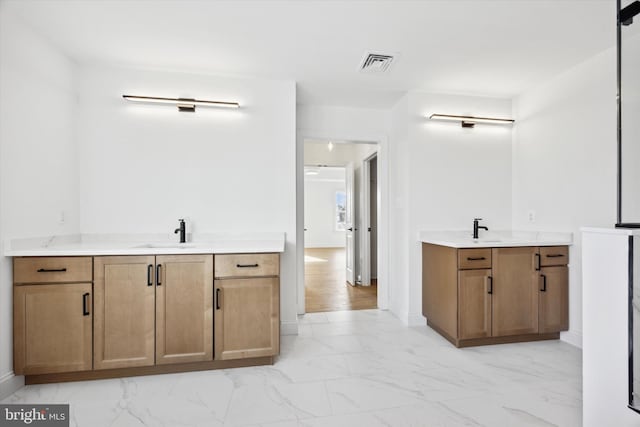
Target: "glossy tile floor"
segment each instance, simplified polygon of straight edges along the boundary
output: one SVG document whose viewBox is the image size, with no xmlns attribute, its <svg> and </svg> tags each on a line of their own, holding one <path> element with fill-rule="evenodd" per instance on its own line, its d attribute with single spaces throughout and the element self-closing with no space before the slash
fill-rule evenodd
<svg viewBox="0 0 640 427">
<path fill-rule="evenodd" d="M 559 341 L 514 344 L 457 349 L 427 327 L 406 328 L 388 312 L 371 310 L 306 314 L 300 318 L 300 336 L 282 336 L 282 354 L 273 366 L 48 385 L 28 386 L 6 399 L 4 403 L 71 403 L 72 426 L 264 426 L 489 426 L 581 426 L 581 350 Z"/>
</svg>

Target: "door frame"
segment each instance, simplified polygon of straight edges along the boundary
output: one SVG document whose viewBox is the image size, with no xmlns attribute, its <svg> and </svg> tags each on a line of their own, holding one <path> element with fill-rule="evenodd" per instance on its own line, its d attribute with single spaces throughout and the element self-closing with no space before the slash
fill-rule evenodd
<svg viewBox="0 0 640 427">
<path fill-rule="evenodd" d="M 389 285 L 389 208 L 390 204 L 389 183 L 388 139 L 386 135 L 376 134 L 375 135 L 340 133 L 333 132 L 306 130 L 298 130 L 296 137 L 296 274 L 297 308 L 298 314 L 306 313 L 305 302 L 304 229 L 304 144 L 305 140 L 312 139 L 339 141 L 346 141 L 352 143 L 364 143 L 369 144 L 374 143 L 378 145 L 377 153 L 378 163 L 378 193 L 379 197 L 378 210 L 378 272 L 377 305 L 379 309 L 387 310 L 389 306 L 389 296 L 390 292 Z"/>
<path fill-rule="evenodd" d="M 370 207 L 371 195 L 371 189 L 370 180 L 371 176 L 370 163 L 373 159 L 378 157 L 378 150 L 364 159 L 361 166 L 362 174 L 360 190 L 361 194 L 361 210 L 362 228 L 360 245 L 361 251 L 362 268 L 361 275 L 361 284 L 367 286 L 371 286 L 371 233 L 364 227 L 370 227 L 371 223 L 371 211 Z M 379 211 L 379 204 L 377 209 Z"/>
<path fill-rule="evenodd" d="M 346 280 L 349 285 L 354 286 L 357 284 L 358 278 L 357 272 L 358 254 L 357 230 L 358 220 L 356 209 L 355 197 L 357 196 L 355 182 L 356 182 L 354 162 L 349 162 L 345 168 L 345 184 L 346 204 L 345 227 L 345 260 Z"/>
</svg>

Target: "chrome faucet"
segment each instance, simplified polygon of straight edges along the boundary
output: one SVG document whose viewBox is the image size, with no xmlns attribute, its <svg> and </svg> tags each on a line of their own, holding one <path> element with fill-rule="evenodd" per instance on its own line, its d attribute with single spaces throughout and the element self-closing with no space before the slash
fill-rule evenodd
<svg viewBox="0 0 640 427">
<path fill-rule="evenodd" d="M 174 235 L 179 233 L 180 237 L 180 243 L 185 243 L 186 241 L 186 228 L 184 219 L 179 219 L 179 228 L 178 228 L 174 231 Z"/>
<path fill-rule="evenodd" d="M 488 231 L 488 228 L 485 226 L 479 226 L 479 221 L 483 220 L 480 218 L 474 218 L 473 225 L 473 237 L 474 239 L 478 239 L 479 231 L 479 229 L 483 229 L 487 231 Z"/>
</svg>

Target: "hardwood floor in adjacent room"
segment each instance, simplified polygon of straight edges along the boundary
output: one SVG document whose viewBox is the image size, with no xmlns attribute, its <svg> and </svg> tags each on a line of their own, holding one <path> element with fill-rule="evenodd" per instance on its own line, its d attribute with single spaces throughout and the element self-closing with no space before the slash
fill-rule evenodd
<svg viewBox="0 0 640 427">
<path fill-rule="evenodd" d="M 346 257 L 344 248 L 305 248 L 305 294 L 306 312 L 318 312 L 351 310 L 372 309 L 377 307 L 377 285 L 374 281 L 371 286 L 352 286 L 347 283 L 345 267 Z"/>
</svg>

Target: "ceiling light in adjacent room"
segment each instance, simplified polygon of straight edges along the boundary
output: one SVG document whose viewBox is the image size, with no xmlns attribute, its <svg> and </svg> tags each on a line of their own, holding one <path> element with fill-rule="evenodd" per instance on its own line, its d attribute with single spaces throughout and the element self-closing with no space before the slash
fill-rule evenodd
<svg viewBox="0 0 640 427">
<path fill-rule="evenodd" d="M 330 152 L 333 151 L 334 147 L 333 141 L 332 143 L 331 141 L 329 142 L 327 147 Z"/>
</svg>

